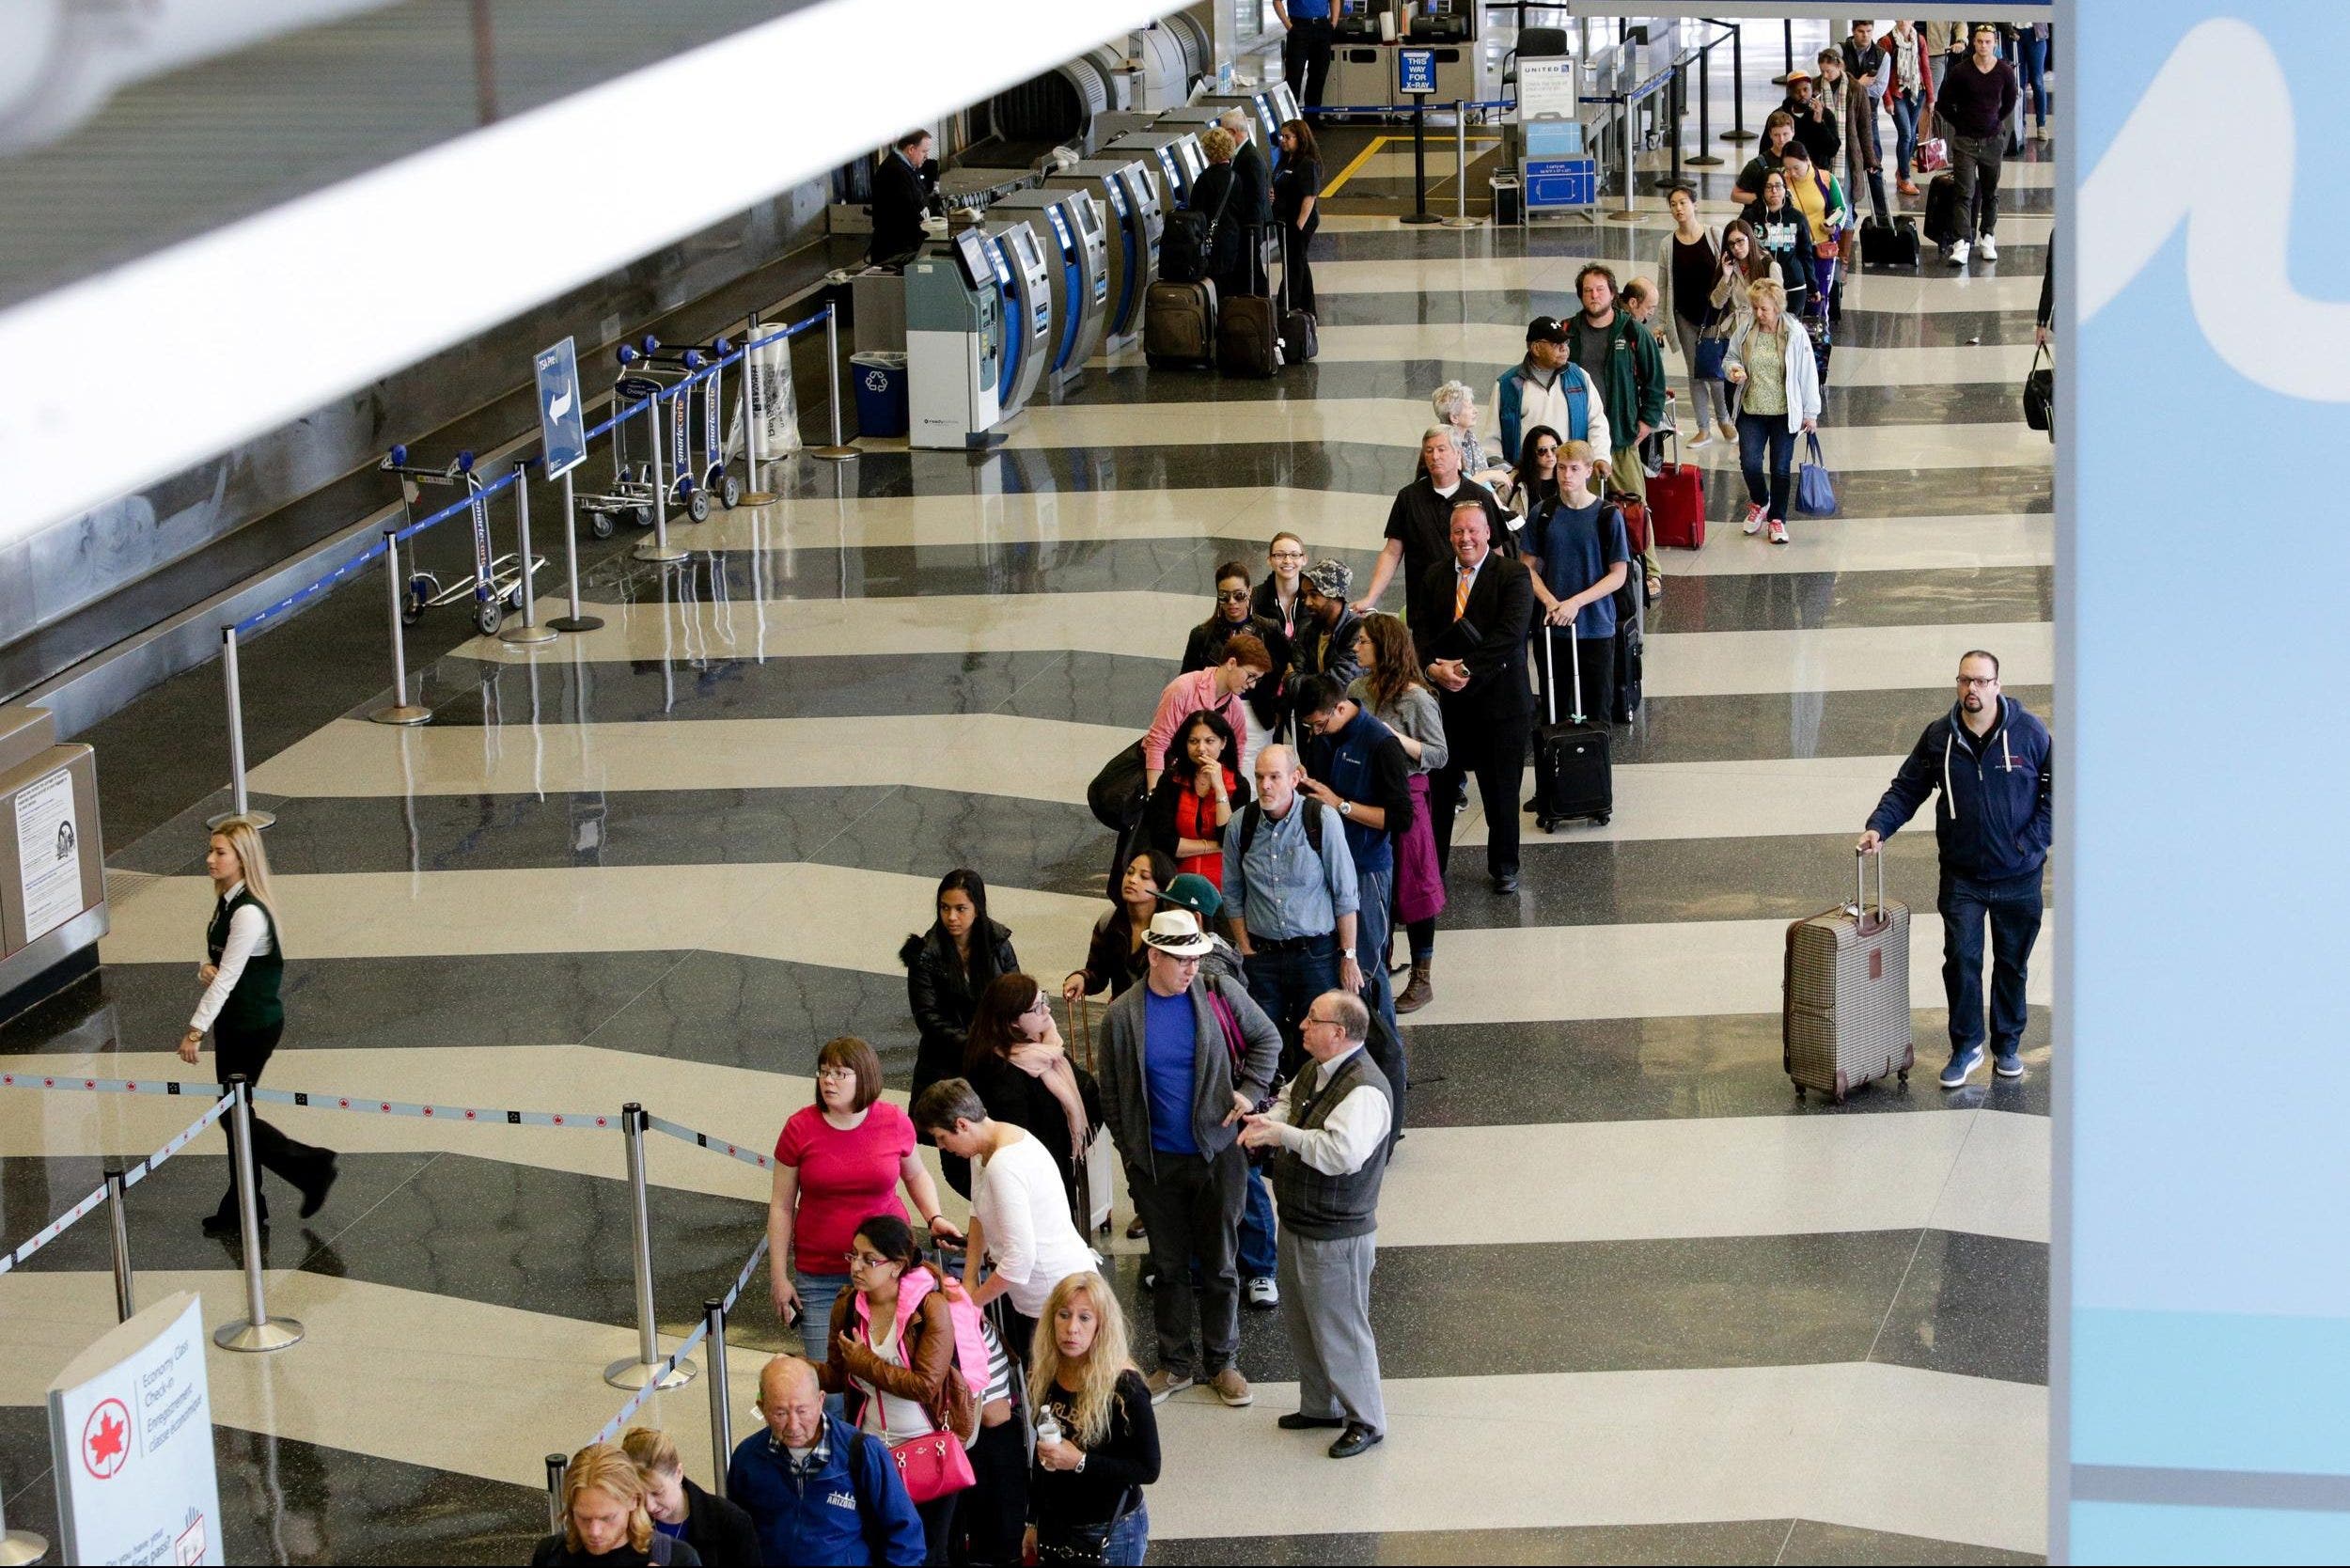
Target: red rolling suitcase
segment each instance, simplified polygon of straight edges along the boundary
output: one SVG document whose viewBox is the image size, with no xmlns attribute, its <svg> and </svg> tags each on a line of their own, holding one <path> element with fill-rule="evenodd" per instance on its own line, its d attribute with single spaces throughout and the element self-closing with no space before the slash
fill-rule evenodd
<svg viewBox="0 0 2350 1568">
<path fill-rule="evenodd" d="M 1665 449 L 1668 458 L 1646 482 L 1648 506 L 1655 541 L 1658 546 L 1689 549 L 1702 548 L 1705 541 L 1706 510 L 1702 476 L 1698 466 L 1678 462 L 1678 431 L 1669 427 L 1661 433 L 1670 441 Z"/>
</svg>

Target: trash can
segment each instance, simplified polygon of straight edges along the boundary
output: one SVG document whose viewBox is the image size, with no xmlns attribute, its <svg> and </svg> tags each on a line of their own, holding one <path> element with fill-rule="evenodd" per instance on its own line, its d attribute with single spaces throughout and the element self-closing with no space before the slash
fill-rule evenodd
<svg viewBox="0 0 2350 1568">
<path fill-rule="evenodd" d="M 854 390 L 859 434 L 866 437 L 902 437 L 908 434 L 910 422 L 909 397 L 906 377 L 906 353 L 876 351 L 851 354 L 850 363 Z"/>
<path fill-rule="evenodd" d="M 1493 222 L 1497 225 L 1516 225 L 1523 221 L 1522 188 L 1518 178 L 1513 174 L 1493 176 L 1490 181 Z"/>
</svg>

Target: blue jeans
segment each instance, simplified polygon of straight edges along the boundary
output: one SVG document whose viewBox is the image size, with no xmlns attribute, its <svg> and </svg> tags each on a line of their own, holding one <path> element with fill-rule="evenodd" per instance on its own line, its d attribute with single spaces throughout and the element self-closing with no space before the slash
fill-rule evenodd
<svg viewBox="0 0 2350 1568">
<path fill-rule="evenodd" d="M 2038 871 L 2006 881 L 1978 881 L 1946 872 L 1940 883 L 1936 904 L 1944 922 L 1944 979 L 1953 1060 L 1983 1042 L 1982 966 L 1987 922 L 1994 966 L 1989 1009 L 1991 1049 L 1998 1058 L 2016 1055 L 2027 1022 L 2027 966 L 2043 917 L 2042 877 Z"/>
<path fill-rule="evenodd" d="M 1138 1503 L 1134 1510 L 1114 1525 L 1107 1541 L 1104 1560 L 1111 1568 L 1142 1568 L 1148 1545 L 1150 1522 L 1146 1505 Z"/>
<path fill-rule="evenodd" d="M 1277 1027 L 1282 1039 L 1281 1072 L 1284 1076 L 1293 1074 L 1304 1059 L 1301 1032 L 1302 1020 L 1317 996 L 1339 988 L 1339 944 L 1334 932 L 1274 952 L 1261 946 L 1244 962 L 1248 994 Z M 1376 951 L 1358 944 L 1358 958 Z"/>
<path fill-rule="evenodd" d="M 2036 121 L 2044 130 L 2048 122 L 2049 100 L 2045 78 L 2047 40 L 2028 34 L 2021 40 L 2021 76 Z"/>
<path fill-rule="evenodd" d="M 1238 1236 L 1237 1252 L 1238 1273 L 1243 1280 L 1276 1278 L 1277 1259 L 1275 1215 L 1266 1180 L 1261 1171 L 1251 1168 L 1246 1180 L 1243 1215 Z"/>
<path fill-rule="evenodd" d="M 1919 95 L 1912 91 L 1895 94 L 1891 106 L 1897 133 L 1897 173 L 1900 180 L 1908 181 L 1911 178 L 1919 133 L 1919 123 L 1921 105 Z"/>
<path fill-rule="evenodd" d="M 1787 518 L 1795 440 L 1785 415 L 1754 415 L 1742 411 L 1738 417 L 1741 463 L 1751 505 L 1765 506 L 1767 517 L 1782 521 Z"/>
<path fill-rule="evenodd" d="M 830 1320 L 838 1295 L 850 1286 L 846 1275 L 808 1274 L 795 1267 L 791 1272 L 791 1281 L 801 1299 L 801 1312 L 797 1323 L 807 1359 L 821 1368 L 830 1351 Z M 827 1397 L 827 1410 L 845 1419 L 845 1397 L 836 1394 Z"/>
<path fill-rule="evenodd" d="M 1358 872 L 1360 905 L 1357 914 L 1357 956 L 1366 983 L 1362 999 L 1392 1027 L 1396 1024 L 1393 994 L 1386 959 L 1392 911 L 1394 872 L 1391 861 L 1388 869 L 1375 872 Z"/>
</svg>

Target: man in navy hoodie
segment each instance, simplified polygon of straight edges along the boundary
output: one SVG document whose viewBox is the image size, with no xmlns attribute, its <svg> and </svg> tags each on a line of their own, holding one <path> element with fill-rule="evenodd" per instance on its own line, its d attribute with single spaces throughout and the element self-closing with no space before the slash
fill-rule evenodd
<svg viewBox="0 0 2350 1568">
<path fill-rule="evenodd" d="M 761 1561 L 770 1564 L 922 1564 L 928 1556 L 925 1530 L 885 1445 L 827 1414 L 813 1365 L 799 1356 L 776 1356 L 762 1369 L 758 1408 L 767 1425 L 736 1446 L 728 1475 L 728 1497 L 749 1513 L 758 1531 Z"/>
<path fill-rule="evenodd" d="M 1952 1054 L 1938 1081 L 1943 1089 L 1961 1089 L 1982 1059 L 1984 1032 L 1982 975 L 1986 919 L 1994 963 L 1990 1012 L 1990 1046 L 1998 1078 L 2021 1078 L 2020 1044 L 2027 1019 L 2027 964 L 2043 918 L 2042 875 L 2052 836 L 2052 742 L 2045 724 L 2000 693 L 1998 660 L 1987 651 L 1972 651 L 1960 660 L 1955 705 L 1925 729 L 1867 823 L 1856 847 L 1864 854 L 1876 852 L 1939 789 L 1935 823 L 1941 872 L 1936 904 L 1944 923 L 1944 973 Z"/>
</svg>

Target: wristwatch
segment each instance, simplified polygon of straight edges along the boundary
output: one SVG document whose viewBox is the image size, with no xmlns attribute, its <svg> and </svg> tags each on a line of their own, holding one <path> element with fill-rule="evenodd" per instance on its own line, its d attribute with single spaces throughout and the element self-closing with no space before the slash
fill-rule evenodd
<svg viewBox="0 0 2350 1568">
<path fill-rule="evenodd" d="M 1347 817 L 1351 818 L 1353 802 L 1341 799 L 1337 807 L 1341 817 Z"/>
<path fill-rule="evenodd" d="M 1087 1461 L 1087 1454 L 1081 1450 L 1077 1460 L 1072 1470 L 1072 1474 L 1082 1474 L 1085 1468 Z"/>
<path fill-rule="evenodd" d="M 1341 949 L 1341 960 L 1354 960 L 1356 956 L 1355 949 L 1350 947 Z"/>
</svg>

